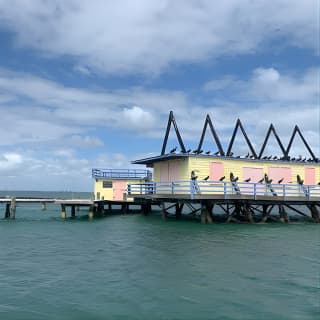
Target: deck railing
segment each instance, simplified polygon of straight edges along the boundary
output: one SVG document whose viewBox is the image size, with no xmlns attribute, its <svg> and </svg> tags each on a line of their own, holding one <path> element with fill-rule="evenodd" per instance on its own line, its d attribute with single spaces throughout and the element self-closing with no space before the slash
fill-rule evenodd
<svg viewBox="0 0 320 320">
<path fill-rule="evenodd" d="M 152 178 L 152 172 L 148 170 L 136 169 L 101 169 L 96 168 L 92 169 L 92 177 L 95 178 L 99 179 L 103 178 L 118 179 L 145 179 L 150 181 Z"/>
<path fill-rule="evenodd" d="M 158 182 L 151 182 L 132 184 L 128 184 L 127 189 L 127 193 L 132 196 L 137 195 L 157 194 L 174 195 L 187 195 L 190 199 L 194 199 L 196 195 L 220 195 L 225 199 L 229 196 L 239 195 L 250 196 L 256 199 L 260 196 L 281 197 L 284 199 L 287 197 L 306 197 L 307 201 L 313 198 L 320 198 L 320 185 L 281 184 L 269 184 L 261 183 L 237 182 L 204 181 L 204 180 L 195 181 L 191 180 L 176 180 L 178 181 Z"/>
</svg>

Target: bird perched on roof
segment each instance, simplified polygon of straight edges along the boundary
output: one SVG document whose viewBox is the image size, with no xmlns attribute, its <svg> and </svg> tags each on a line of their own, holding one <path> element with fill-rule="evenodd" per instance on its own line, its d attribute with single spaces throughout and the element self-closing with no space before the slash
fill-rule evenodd
<svg viewBox="0 0 320 320">
<path fill-rule="evenodd" d="M 244 180 L 246 182 L 250 182 L 251 180 L 250 176 L 249 178 Z"/>
<path fill-rule="evenodd" d="M 190 153 L 191 151 L 191 149 L 189 149 L 185 152 Z"/>
<path fill-rule="evenodd" d="M 177 147 L 176 147 L 172 149 L 171 148 L 170 153 L 175 153 L 177 149 Z"/>
<path fill-rule="evenodd" d="M 262 159 L 266 160 L 268 157 L 269 156 L 264 156 Z"/>
<path fill-rule="evenodd" d="M 267 157 L 268 161 L 269 160 L 272 158 L 272 154 L 271 156 Z"/>
<path fill-rule="evenodd" d="M 197 154 L 198 153 L 199 154 L 203 153 L 203 150 L 198 150 Z"/>
<path fill-rule="evenodd" d="M 281 184 L 283 182 L 284 178 L 281 178 L 278 182 L 278 184 Z"/>
<path fill-rule="evenodd" d="M 277 160 L 278 158 L 279 157 L 275 156 L 274 155 L 273 160 Z"/>
<path fill-rule="evenodd" d="M 198 153 L 198 149 L 196 149 L 191 152 L 195 154 Z"/>
<path fill-rule="evenodd" d="M 218 151 L 213 154 L 217 156 L 218 155 L 219 155 L 220 152 Z"/>
<path fill-rule="evenodd" d="M 205 152 L 205 154 L 209 155 L 211 152 L 212 151 L 209 151 Z"/>
<path fill-rule="evenodd" d="M 225 178 L 225 176 L 222 176 L 219 180 L 219 181 L 223 181 Z"/>
<path fill-rule="evenodd" d="M 207 181 L 209 178 L 209 176 L 208 176 L 203 179 L 203 180 Z"/>
</svg>

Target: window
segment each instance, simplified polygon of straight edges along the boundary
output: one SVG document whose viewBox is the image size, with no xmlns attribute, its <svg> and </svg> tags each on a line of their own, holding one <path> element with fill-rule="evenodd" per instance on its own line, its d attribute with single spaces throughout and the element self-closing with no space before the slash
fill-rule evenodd
<svg viewBox="0 0 320 320">
<path fill-rule="evenodd" d="M 113 181 L 103 181 L 103 188 L 112 188 L 113 187 L 112 182 Z"/>
</svg>

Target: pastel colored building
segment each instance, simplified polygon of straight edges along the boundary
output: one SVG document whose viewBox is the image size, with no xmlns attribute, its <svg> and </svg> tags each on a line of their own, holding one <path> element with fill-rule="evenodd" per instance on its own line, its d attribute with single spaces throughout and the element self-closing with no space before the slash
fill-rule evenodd
<svg viewBox="0 0 320 320">
<path fill-rule="evenodd" d="M 272 123 L 268 130 L 259 153 L 253 147 L 240 120 L 238 118 L 229 144 L 226 151 L 223 148 L 209 115 L 207 115 L 200 140 L 198 146 L 195 150 L 186 150 L 172 112 L 170 112 L 169 118 L 161 153 L 159 156 L 152 157 L 133 161 L 134 164 L 143 164 L 153 169 L 154 182 L 187 181 L 191 179 L 191 172 L 194 171 L 198 181 L 204 181 L 227 182 L 231 180 L 230 176 L 235 178 L 238 183 L 264 183 L 266 180 L 273 184 L 290 184 L 310 186 L 314 186 L 320 184 L 320 165 L 319 160 L 314 154 L 297 125 L 295 126 L 288 145 L 285 149 Z M 235 155 L 232 151 L 233 146 L 237 133 L 240 128 L 249 150 L 246 156 Z M 296 135 L 299 135 L 309 155 L 296 157 L 290 156 L 290 151 Z M 273 134 L 279 146 L 281 155 L 277 156 L 263 155 L 271 134 Z M 202 148 L 205 135 L 209 127 L 214 141 L 218 151 L 213 153 L 209 151 L 205 152 Z M 179 146 L 174 148 L 166 153 L 166 149 L 170 130 L 172 123 L 176 134 Z"/>
<path fill-rule="evenodd" d="M 92 169 L 92 176 L 94 179 L 94 199 L 97 200 L 122 201 L 132 201 L 132 198 L 128 198 L 127 185 L 135 183 L 142 183 L 150 181 L 152 179 L 152 175 L 151 171 L 147 170 L 133 169 L 98 169 L 94 168 L 96 169 Z"/>
<path fill-rule="evenodd" d="M 202 180 L 206 178 L 211 181 L 218 181 L 224 177 L 223 181 L 230 181 L 230 173 L 237 177 L 239 182 L 243 182 L 249 179 L 250 182 L 258 182 L 267 174 L 269 179 L 271 179 L 276 185 L 279 181 L 284 184 L 297 183 L 297 174 L 303 179 L 305 185 L 314 185 L 320 182 L 320 167 L 318 163 L 309 163 L 305 162 L 299 163 L 294 163 L 283 161 L 269 161 L 245 159 L 225 157 L 219 157 L 203 155 L 183 154 L 167 154 L 156 157 L 148 158 L 134 161 L 135 164 L 143 164 L 149 167 L 153 168 L 153 177 L 155 182 L 164 182 L 182 180 L 190 180 L 191 171 L 195 171 L 196 175 L 198 176 L 198 180 Z"/>
</svg>

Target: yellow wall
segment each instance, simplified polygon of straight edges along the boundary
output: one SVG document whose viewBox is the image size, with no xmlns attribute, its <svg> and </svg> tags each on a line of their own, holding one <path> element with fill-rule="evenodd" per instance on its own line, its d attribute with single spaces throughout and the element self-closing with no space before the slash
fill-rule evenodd
<svg viewBox="0 0 320 320">
<path fill-rule="evenodd" d="M 239 177 L 239 181 L 243 181 L 243 167 L 263 168 L 264 173 L 268 173 L 268 167 L 290 167 L 292 174 L 292 183 L 296 183 L 298 173 L 302 179 L 305 180 L 305 167 L 314 167 L 316 170 L 316 183 L 320 182 L 320 167 L 319 163 L 293 163 L 277 161 L 265 161 L 267 162 L 242 159 L 237 160 L 235 159 L 228 159 L 199 156 L 200 157 L 192 157 L 186 158 L 186 160 L 180 163 L 180 180 L 190 180 L 191 170 L 197 170 L 196 174 L 200 180 L 210 175 L 210 162 L 214 161 L 217 162 L 222 162 L 224 166 L 225 181 L 229 181 L 230 172 L 233 172 L 234 176 Z M 154 181 L 160 181 L 160 162 L 156 162 L 154 165 Z M 167 160 L 170 161 L 182 161 L 180 160 Z"/>
<path fill-rule="evenodd" d="M 229 159 L 214 158 L 200 157 L 189 157 L 189 165 L 188 167 L 189 177 L 192 170 L 198 170 L 197 174 L 199 180 L 203 179 L 210 174 L 210 162 L 214 161 L 218 162 L 222 162 L 224 165 L 224 169 L 225 181 L 230 181 L 230 172 L 233 172 L 234 176 L 239 177 L 239 181 L 243 181 L 243 167 L 263 168 L 264 173 L 268 174 L 268 168 L 277 166 L 278 167 L 290 167 L 292 172 L 292 182 L 296 183 L 298 173 L 303 180 L 305 179 L 305 167 L 312 167 L 316 168 L 316 184 L 320 181 L 320 164 L 298 163 L 292 164 L 288 162 L 273 161 L 269 161 L 265 162 L 261 161 L 258 162 L 253 160 L 250 161 L 242 159 L 241 160 Z"/>
<path fill-rule="evenodd" d="M 168 168 L 173 167 L 174 164 L 178 164 L 179 168 L 179 178 L 175 180 L 189 180 L 190 178 L 190 174 L 188 173 L 189 163 L 187 158 L 183 158 L 185 159 L 177 159 L 164 161 L 156 162 L 153 167 L 154 168 L 153 175 L 153 181 L 157 181 L 156 182 L 160 181 L 160 173 L 162 164 L 165 163 L 169 164 Z"/>
<path fill-rule="evenodd" d="M 109 181 L 111 182 L 116 181 L 118 180 L 106 179 L 97 179 L 95 180 L 94 181 L 94 196 L 95 200 L 98 200 L 98 192 L 100 192 L 100 200 L 113 200 L 113 188 L 103 188 L 103 181 Z M 129 184 L 142 183 L 145 181 L 143 180 L 121 180 L 126 182 L 126 184 Z"/>
</svg>

